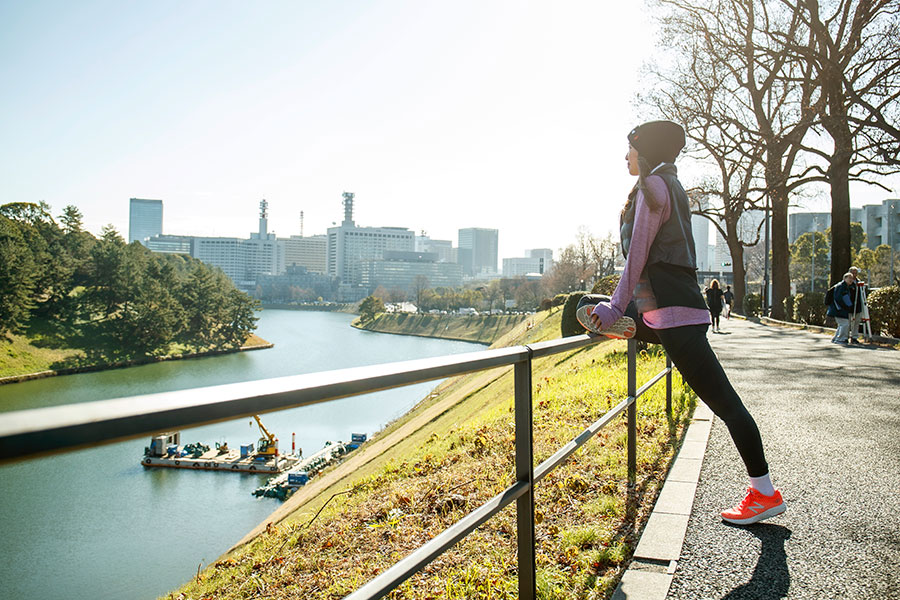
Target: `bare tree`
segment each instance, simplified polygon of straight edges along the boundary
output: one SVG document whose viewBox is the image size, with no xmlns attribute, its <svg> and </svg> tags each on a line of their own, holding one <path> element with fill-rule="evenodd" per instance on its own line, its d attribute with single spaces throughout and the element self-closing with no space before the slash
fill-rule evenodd
<svg viewBox="0 0 900 600">
<path fill-rule="evenodd" d="M 580 227 L 575 242 L 561 250 L 551 269 L 544 277 L 544 286 L 548 294 L 571 291 L 592 285 L 593 281 L 614 272 L 614 263 L 619 250 L 610 233 L 603 238 L 592 235 L 585 227 Z"/>
<path fill-rule="evenodd" d="M 897 116 L 900 93 L 900 26 L 897 21 L 900 3 L 896 0 L 791 0 L 781 0 L 784 7 L 798 16 L 813 37 L 809 45 L 796 45 L 796 40 L 785 39 L 785 45 L 811 66 L 819 87 L 816 100 L 812 107 L 818 118 L 818 124 L 834 142 L 831 150 L 808 146 L 809 152 L 822 158 L 825 166 L 813 166 L 811 171 L 820 173 L 818 179 L 830 183 L 832 204 L 832 240 L 831 281 L 839 281 L 852 263 L 849 181 L 861 181 L 887 189 L 871 176 L 899 172 L 900 131 L 890 122 Z"/>
<path fill-rule="evenodd" d="M 646 65 L 650 92 L 638 95 L 638 103 L 652 108 L 660 117 L 684 124 L 689 144 L 686 154 L 715 166 L 715 173 L 688 189 L 692 212 L 710 220 L 728 244 L 733 268 L 735 303 L 741 307 L 746 288 L 744 247 L 759 243 L 759 228 L 742 232 L 741 221 L 746 211 L 760 208 L 759 195 L 750 194 L 757 186 L 763 161 L 763 149 L 758 136 L 748 136 L 743 127 L 733 125 L 742 117 L 739 105 L 733 105 L 733 90 L 720 84 L 728 75 L 728 71 L 721 62 L 707 60 L 701 43 L 694 40 L 688 51 L 663 68 L 654 63 Z"/>
<path fill-rule="evenodd" d="M 812 77 L 813 69 L 789 50 L 785 40 L 791 40 L 793 46 L 810 44 L 811 35 L 797 14 L 763 0 L 659 0 L 660 6 L 668 11 L 663 15 L 664 39 L 669 47 L 690 57 L 686 65 L 682 63 L 687 78 L 694 77 L 709 87 L 718 85 L 725 103 L 720 111 L 711 113 L 710 131 L 728 141 L 731 153 L 750 163 L 760 159 L 762 185 L 746 192 L 765 194 L 771 207 L 772 237 L 773 292 L 772 316 L 783 318 L 784 300 L 790 290 L 787 214 L 791 192 L 805 181 L 806 173 L 797 169 L 802 166 L 798 160 L 803 148 L 802 143 L 817 116 L 811 107 L 816 87 Z M 740 207 L 746 201 L 739 185 L 735 188 L 729 184 L 721 187 L 723 196 L 735 196 Z"/>
<path fill-rule="evenodd" d="M 412 288 L 414 292 L 417 312 L 421 312 L 423 308 L 421 308 L 424 291 L 429 288 L 430 283 L 428 277 L 422 274 L 419 274 L 414 277 L 412 284 Z"/>
</svg>

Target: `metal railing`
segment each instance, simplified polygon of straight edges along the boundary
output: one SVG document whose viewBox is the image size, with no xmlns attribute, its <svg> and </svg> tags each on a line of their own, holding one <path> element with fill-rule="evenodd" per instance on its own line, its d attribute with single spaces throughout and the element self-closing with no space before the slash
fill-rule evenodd
<svg viewBox="0 0 900 600">
<path fill-rule="evenodd" d="M 439 357 L 156 394 L 46 408 L 0 413 L 0 465 L 99 444 L 107 444 L 170 430 L 201 425 L 302 406 L 504 366 L 514 366 L 515 457 L 516 482 L 347 597 L 353 600 L 372 599 L 384 596 L 511 503 L 516 500 L 519 599 L 534 600 L 536 593 L 534 530 L 534 485 L 621 413 L 627 410 L 627 468 L 629 483 L 634 483 L 636 475 L 636 399 L 665 376 L 666 380 L 666 411 L 671 412 L 671 362 L 638 390 L 636 386 L 636 341 L 627 341 L 627 397 L 535 468 L 533 464 L 532 427 L 532 360 L 587 346 L 607 339 L 599 336 L 579 335 L 541 343 Z"/>
</svg>

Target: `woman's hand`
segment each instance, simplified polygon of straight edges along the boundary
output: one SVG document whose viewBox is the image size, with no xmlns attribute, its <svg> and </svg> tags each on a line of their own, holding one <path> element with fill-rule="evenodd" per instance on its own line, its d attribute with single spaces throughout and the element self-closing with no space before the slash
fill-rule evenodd
<svg viewBox="0 0 900 600">
<path fill-rule="evenodd" d="M 595 306 L 590 315 L 593 322 L 599 329 L 607 329 L 613 325 L 617 320 L 623 316 L 622 312 L 615 308 L 609 302 L 600 302 Z"/>
</svg>

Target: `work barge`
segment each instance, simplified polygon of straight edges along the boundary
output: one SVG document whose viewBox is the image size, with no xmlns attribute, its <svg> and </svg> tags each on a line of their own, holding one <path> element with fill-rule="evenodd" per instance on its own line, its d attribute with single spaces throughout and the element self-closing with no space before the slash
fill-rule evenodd
<svg viewBox="0 0 900 600">
<path fill-rule="evenodd" d="M 240 450 L 230 449 L 225 443 L 214 448 L 198 443 L 181 446 L 180 441 L 180 431 L 155 436 L 151 441 L 151 446 L 145 450 L 145 455 L 141 462 L 144 467 L 156 467 L 253 473 L 280 473 L 291 468 L 301 460 L 300 456 L 289 454 L 261 454 L 254 450 L 252 444 L 241 446 Z"/>
<path fill-rule="evenodd" d="M 262 488 L 274 489 L 274 492 L 256 494 L 282 498 L 289 489 L 305 484 L 308 479 L 327 466 L 336 462 L 347 452 L 358 447 L 366 438 L 366 434 L 352 434 L 352 440 L 348 445 L 341 442 L 327 442 L 323 449 L 305 459 L 296 447 L 296 442 L 293 438 L 291 453 L 280 453 L 278 449 L 278 439 L 266 429 L 258 415 L 254 415 L 262 435 L 256 444 L 242 444 L 239 449 L 230 449 L 227 443 L 216 443 L 214 449 L 201 443 L 181 445 L 181 432 L 171 432 L 154 435 L 149 447 L 145 447 L 144 456 L 140 463 L 147 468 L 157 467 L 274 475 L 283 474 L 276 480 L 272 480 Z"/>
</svg>

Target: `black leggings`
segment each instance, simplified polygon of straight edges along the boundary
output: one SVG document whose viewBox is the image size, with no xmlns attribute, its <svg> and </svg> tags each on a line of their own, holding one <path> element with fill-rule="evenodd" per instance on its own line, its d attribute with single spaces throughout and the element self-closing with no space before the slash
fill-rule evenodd
<svg viewBox="0 0 900 600">
<path fill-rule="evenodd" d="M 751 477 L 760 477 L 769 472 L 758 427 L 729 381 L 722 367 L 710 346 L 706 334 L 709 325 L 693 325 L 655 330 L 647 327 L 631 302 L 625 314 L 633 318 L 637 326 L 636 339 L 650 343 L 660 343 L 684 380 L 700 398 L 726 425 Z"/>
<path fill-rule="evenodd" d="M 632 318 L 637 328 L 635 339 L 652 344 L 661 344 L 683 379 L 708 407 L 725 423 L 750 477 L 761 477 L 770 471 L 755 421 L 734 389 L 706 338 L 706 331 L 710 325 L 686 325 L 669 329 L 651 329 L 646 325 L 632 302 L 625 310 L 625 314 Z M 579 301 L 578 305 L 609 301 L 609 297 L 596 294 L 587 294 Z"/>
</svg>

